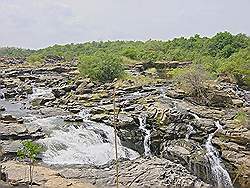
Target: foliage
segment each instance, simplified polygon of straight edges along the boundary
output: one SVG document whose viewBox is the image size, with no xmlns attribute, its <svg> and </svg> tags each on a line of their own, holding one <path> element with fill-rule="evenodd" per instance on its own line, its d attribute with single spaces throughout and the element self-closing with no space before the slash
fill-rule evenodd
<svg viewBox="0 0 250 188">
<path fill-rule="evenodd" d="M 18 151 L 18 156 L 23 159 L 28 158 L 34 161 L 39 153 L 42 151 L 42 147 L 40 145 L 29 140 L 27 140 L 22 142 L 23 148 L 19 150 Z"/>
<path fill-rule="evenodd" d="M 25 158 L 29 159 L 29 169 L 30 183 L 32 187 L 33 179 L 33 175 L 34 163 L 37 157 L 37 155 L 41 153 L 43 149 L 40 145 L 29 140 L 25 140 L 27 141 L 23 141 L 22 144 L 23 147 L 19 150 L 18 150 L 17 154 L 21 159 L 25 159 Z"/>
<path fill-rule="evenodd" d="M 14 48 L 8 48 L 8 50 L 0 50 L 0 56 L 4 54 L 10 56 L 20 55 L 28 57 L 28 60 L 33 62 L 38 61 L 47 57 L 62 57 L 67 61 L 90 57 L 95 58 L 94 62 L 100 62 L 100 54 L 105 54 L 101 56 L 109 56 L 124 59 L 125 57 L 125 64 L 133 64 L 139 61 L 143 62 L 168 61 L 192 61 L 199 64 L 203 64 L 207 71 L 215 76 L 223 72 L 225 72 L 231 76 L 235 77 L 238 84 L 250 86 L 248 66 L 249 66 L 249 58 L 250 38 L 244 34 L 240 34 L 234 35 L 228 32 L 221 32 L 210 38 L 206 37 L 202 37 L 197 34 L 189 38 L 180 37 L 172 40 L 164 41 L 149 40 L 144 42 L 140 41 L 124 41 L 90 42 L 79 44 L 56 45 L 46 48 L 34 51 Z M 101 57 L 104 67 L 108 68 L 105 58 Z M 97 79 L 98 76 L 92 76 Z M 89 64 L 87 67 L 91 67 Z M 100 63 L 98 63 L 100 68 Z M 82 67 L 83 65 L 78 66 Z"/>
<path fill-rule="evenodd" d="M 171 74 L 178 85 L 186 92 L 191 96 L 197 97 L 202 99 L 206 99 L 207 98 L 206 94 L 207 90 L 206 83 L 209 79 L 209 76 L 207 72 L 202 65 L 198 64 L 196 64 L 194 65 L 189 67 L 176 69 L 172 70 Z"/>
<path fill-rule="evenodd" d="M 35 65 L 39 64 L 43 62 L 43 57 L 41 55 L 37 54 L 31 54 L 31 55 L 27 57 L 27 62 L 31 64 L 35 64 Z"/>
<path fill-rule="evenodd" d="M 221 61 L 220 64 L 220 66 L 218 68 L 218 72 L 223 73 L 230 74 L 228 75 L 233 75 L 238 83 L 241 85 L 245 85 L 249 87 L 250 85 L 250 47 L 244 49 L 242 49 L 238 52 L 232 55 L 229 59 Z"/>
<path fill-rule="evenodd" d="M 242 111 L 239 111 L 234 118 L 234 121 L 237 125 L 242 126 L 248 125 L 248 123 L 249 119 L 247 118 L 249 118 L 247 113 Z"/>
<path fill-rule="evenodd" d="M 34 52 L 34 50 L 24 49 L 12 47 L 3 47 L 1 48 L 0 46 L 0 56 L 15 57 L 26 57 L 30 55 Z"/>
<path fill-rule="evenodd" d="M 79 61 L 80 61 L 79 65 L 78 65 L 80 72 L 83 76 L 91 78 L 93 80 L 97 80 L 103 82 L 109 81 L 113 81 L 116 78 L 120 78 L 122 75 L 124 70 L 121 62 L 121 58 L 115 57 L 117 56 L 112 56 L 104 54 L 100 54 L 102 55 L 90 56 L 83 56 L 79 57 Z"/>
</svg>

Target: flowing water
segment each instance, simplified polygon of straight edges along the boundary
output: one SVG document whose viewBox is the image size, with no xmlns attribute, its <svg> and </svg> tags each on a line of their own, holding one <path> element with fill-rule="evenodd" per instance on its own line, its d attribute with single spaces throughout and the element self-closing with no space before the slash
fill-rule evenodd
<svg viewBox="0 0 250 188">
<path fill-rule="evenodd" d="M 229 175 L 227 171 L 222 167 L 221 163 L 217 150 L 213 147 L 212 143 L 212 139 L 214 135 L 217 131 L 222 130 L 222 127 L 218 121 L 216 121 L 215 124 L 217 126 L 217 130 L 215 132 L 210 134 L 205 145 L 205 146 L 207 150 L 207 154 L 208 162 L 210 163 L 212 172 L 213 180 L 215 180 L 218 188 L 233 188 L 233 185 Z"/>
<path fill-rule="evenodd" d="M 50 164 L 83 164 L 102 165 L 114 159 L 114 131 L 112 127 L 107 126 L 103 124 L 98 124 L 90 121 L 85 124 L 78 127 L 71 125 L 64 130 L 60 129 L 53 130 L 49 138 L 46 138 L 39 141 L 47 147 L 47 151 L 43 154 L 43 162 Z M 118 139 L 118 148 L 119 158 L 134 159 L 140 155 L 138 153 L 121 145 L 119 138 Z"/>
<path fill-rule="evenodd" d="M 190 135 L 194 133 L 195 133 L 195 131 L 192 125 L 191 124 L 187 124 L 187 132 L 185 136 L 186 139 L 189 139 Z M 193 113 L 189 113 L 198 121 L 200 121 L 200 120 L 199 116 Z"/>
<path fill-rule="evenodd" d="M 43 161 L 48 164 L 55 164 L 64 165 L 79 164 L 102 165 L 107 163 L 114 159 L 114 129 L 111 127 L 104 124 L 98 123 L 93 122 L 88 120 L 89 115 L 89 111 L 87 109 L 83 109 L 79 112 L 78 116 L 84 119 L 83 122 L 64 122 L 64 116 L 60 117 L 61 116 L 42 118 L 38 118 L 36 117 L 32 119 L 30 124 L 37 125 L 43 128 L 44 132 L 46 132 L 49 136 L 46 138 L 39 140 L 38 142 L 45 146 L 47 150 L 43 153 L 42 158 Z M 119 158 L 132 159 L 139 157 L 138 153 L 132 150 L 121 145 L 119 137 L 118 140 L 118 150 Z M 52 89 L 37 88 L 33 88 L 33 94 L 29 96 L 30 100 L 43 96 L 47 96 L 52 94 Z"/>
<path fill-rule="evenodd" d="M 150 130 L 146 129 L 146 116 L 141 116 L 137 119 L 139 119 L 139 123 L 140 123 L 139 129 L 140 129 L 146 134 L 144 140 L 144 152 L 145 156 L 149 156 L 151 155 L 150 144 Z"/>
</svg>

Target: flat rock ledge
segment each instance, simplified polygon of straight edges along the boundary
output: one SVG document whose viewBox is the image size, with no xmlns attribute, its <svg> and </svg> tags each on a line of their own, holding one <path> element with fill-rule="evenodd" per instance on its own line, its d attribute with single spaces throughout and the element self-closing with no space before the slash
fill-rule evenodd
<svg viewBox="0 0 250 188">
<path fill-rule="evenodd" d="M 179 164 L 174 163 L 166 159 L 162 159 L 155 157 L 150 159 L 140 158 L 133 161 L 124 161 L 119 164 L 119 177 L 120 187 L 140 187 L 147 188 L 152 187 L 156 188 L 177 187 L 185 187 L 206 188 L 213 187 L 203 182 L 198 178 L 190 173 L 186 168 Z M 88 169 L 79 169 L 65 168 L 58 173 L 63 177 L 69 179 L 80 179 L 91 183 L 98 187 L 104 188 L 115 187 L 115 166 L 112 166 L 102 169 L 86 168 Z"/>
</svg>

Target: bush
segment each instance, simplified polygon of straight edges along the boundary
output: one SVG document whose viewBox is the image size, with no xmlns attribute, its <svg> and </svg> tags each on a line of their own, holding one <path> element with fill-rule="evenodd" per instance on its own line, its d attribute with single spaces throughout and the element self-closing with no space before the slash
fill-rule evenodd
<svg viewBox="0 0 250 188">
<path fill-rule="evenodd" d="M 245 48 L 247 49 L 243 49 L 233 55 L 228 59 L 223 61 L 221 61 L 221 65 L 218 68 L 218 72 L 234 76 L 234 77 L 239 85 L 244 85 L 250 88 L 250 48 Z"/>
<path fill-rule="evenodd" d="M 108 82 L 112 81 L 116 78 L 120 78 L 123 74 L 124 73 L 124 69 L 122 64 L 122 60 L 120 58 L 113 56 L 107 55 L 101 54 L 103 55 L 89 56 L 83 56 L 79 57 L 80 64 L 79 62 L 78 67 L 81 75 L 87 77 L 92 78 L 90 79 L 95 80 L 103 82 Z"/>
<path fill-rule="evenodd" d="M 196 64 L 189 67 L 173 69 L 170 73 L 180 88 L 181 88 L 187 93 L 191 96 L 199 98 L 202 100 L 207 98 L 206 91 L 207 93 L 207 88 L 205 84 L 209 79 L 209 75 L 202 65 L 198 64 Z"/>
</svg>

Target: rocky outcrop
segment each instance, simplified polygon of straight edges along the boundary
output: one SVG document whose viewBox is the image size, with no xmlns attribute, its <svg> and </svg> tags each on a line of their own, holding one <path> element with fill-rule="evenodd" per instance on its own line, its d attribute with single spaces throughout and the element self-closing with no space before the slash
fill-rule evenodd
<svg viewBox="0 0 250 188">
<path fill-rule="evenodd" d="M 79 188 L 93 188 L 96 186 L 89 184 L 91 183 L 85 183 L 79 180 L 73 179 L 67 179 L 60 176 L 56 170 L 49 169 L 48 167 L 40 166 L 36 165 L 34 168 L 34 174 L 33 181 L 34 185 L 31 187 L 42 187 L 53 188 L 57 187 L 64 188 L 70 187 Z M 8 173 L 9 184 L 5 184 L 6 186 L 17 187 L 23 187 L 28 181 L 27 164 L 20 163 L 13 161 L 9 161 L 1 164 L 3 165 L 3 166 Z M 0 185 L 1 187 L 1 182 Z"/>
<path fill-rule="evenodd" d="M 157 187 L 161 188 L 166 187 L 188 187 L 207 188 L 212 186 L 203 182 L 199 179 L 186 170 L 186 168 L 179 164 L 174 163 L 166 159 L 155 158 L 149 159 L 144 159 L 142 158 L 132 161 L 121 162 L 119 166 L 120 166 L 119 181 L 121 187 Z M 65 178 L 76 178 L 87 179 L 98 187 L 115 187 L 115 168 L 113 165 L 109 167 L 102 169 L 89 168 L 87 169 L 65 169 L 60 172 L 60 175 Z"/>
</svg>

